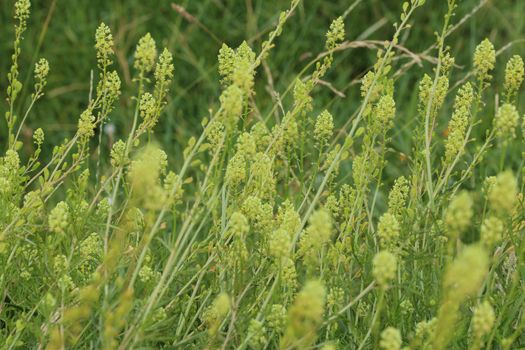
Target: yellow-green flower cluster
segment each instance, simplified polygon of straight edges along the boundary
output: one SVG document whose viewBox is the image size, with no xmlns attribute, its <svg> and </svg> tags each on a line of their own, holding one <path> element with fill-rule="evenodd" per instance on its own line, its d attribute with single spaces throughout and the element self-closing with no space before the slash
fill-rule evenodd
<svg viewBox="0 0 525 350">
<path fill-rule="evenodd" d="M 96 31 L 95 38 L 95 46 L 97 53 L 97 59 L 100 70 L 105 70 L 107 66 L 111 65 L 112 62 L 111 57 L 113 54 L 113 37 L 110 29 L 105 23 L 101 23 Z"/>
<path fill-rule="evenodd" d="M 401 350 L 402 340 L 400 331 L 396 328 L 392 327 L 388 327 L 382 331 L 380 336 L 379 347 L 383 350 Z"/>
<path fill-rule="evenodd" d="M 470 226 L 473 215 L 473 201 L 470 194 L 465 191 L 463 191 L 453 197 L 446 211 L 444 220 L 449 238 L 454 239 L 458 238 Z"/>
<path fill-rule="evenodd" d="M 523 81 L 525 73 L 524 64 L 523 59 L 518 55 L 513 55 L 506 65 L 505 73 L 504 86 L 506 100 L 508 103 L 512 103 L 516 94 L 518 91 Z"/>
<path fill-rule="evenodd" d="M 255 54 L 245 41 L 235 50 L 224 44 L 220 49 L 218 58 L 219 62 L 219 73 L 222 78 L 222 82 L 224 86 L 229 86 L 233 84 L 237 86 L 247 96 L 251 95 L 254 82 L 254 72 Z"/>
<path fill-rule="evenodd" d="M 110 153 L 112 167 L 119 167 L 123 166 L 128 163 L 129 160 L 126 154 L 126 143 L 121 140 L 117 140 L 119 141 L 115 142 Z"/>
<path fill-rule="evenodd" d="M 206 322 L 208 326 L 208 332 L 211 336 L 215 336 L 224 318 L 226 317 L 230 310 L 231 305 L 230 298 L 227 293 L 223 292 L 216 297 L 211 306 L 207 311 L 204 316 Z"/>
<path fill-rule="evenodd" d="M 317 337 L 317 329 L 320 325 L 322 321 L 324 312 L 326 291 L 321 282 L 317 281 L 308 281 L 303 288 L 297 295 L 288 313 L 288 320 L 285 334 L 281 341 L 281 348 L 286 348 L 292 346 L 297 348 L 306 349 L 314 343 Z"/>
<path fill-rule="evenodd" d="M 141 95 L 139 99 L 139 112 L 143 120 L 141 124 L 138 128 L 138 134 L 151 131 L 156 124 L 166 103 L 166 99 L 173 77 L 174 67 L 172 54 L 165 48 L 159 57 L 155 66 L 154 72 L 155 84 L 153 93 L 147 92 L 142 92 L 142 85 L 140 85 L 139 91 Z M 136 69 L 140 71 L 138 80 L 142 83 L 145 74 L 150 72 L 153 68 L 157 54 L 155 43 L 150 35 L 146 35 L 140 41 L 136 51 L 134 64 Z"/>
<path fill-rule="evenodd" d="M 89 279 L 99 265 L 103 254 L 103 242 L 101 237 L 97 232 L 92 233 L 86 238 L 81 242 L 79 250 L 81 259 L 78 269 L 84 279 Z"/>
<path fill-rule="evenodd" d="M 321 350 L 337 350 L 336 345 L 334 343 L 330 342 L 327 343 L 326 343 L 322 346 Z"/>
<path fill-rule="evenodd" d="M 156 44 L 150 33 L 148 33 L 139 40 L 135 53 L 134 68 L 138 70 L 141 75 L 151 72 L 153 70 L 157 56 Z"/>
<path fill-rule="evenodd" d="M 430 112 L 429 116 L 432 121 L 436 117 L 438 112 L 442 106 L 445 100 L 446 95 L 448 91 L 449 85 L 449 78 L 445 75 L 440 75 L 437 81 L 437 83 L 434 90 L 434 83 L 431 77 L 426 73 L 419 85 L 419 92 L 418 96 L 419 102 L 419 111 L 421 115 L 425 116 L 430 103 L 432 103 Z"/>
<path fill-rule="evenodd" d="M 37 94 L 38 95 L 45 86 L 47 83 L 47 77 L 49 73 L 49 65 L 48 61 L 44 58 L 42 58 L 36 63 L 34 71 L 34 77 L 36 82 L 35 85 L 35 90 Z"/>
<path fill-rule="evenodd" d="M 229 161 L 226 169 L 225 178 L 226 183 L 230 186 L 235 188 L 237 186 L 243 184 L 246 179 L 247 175 L 246 166 L 246 161 L 244 155 L 237 152 Z"/>
<path fill-rule="evenodd" d="M 281 281 L 283 285 L 294 291 L 297 286 L 297 273 L 294 261 L 290 258 L 283 258 L 280 265 Z"/>
<path fill-rule="evenodd" d="M 216 119 L 214 119 L 207 125 L 205 130 L 206 136 L 207 141 L 211 148 L 209 149 L 216 150 L 220 148 L 225 134 L 225 128 L 223 123 Z"/>
<path fill-rule="evenodd" d="M 337 17 L 331 24 L 329 30 L 326 34 L 326 49 L 331 50 L 335 49 L 340 42 L 344 40 L 345 36 L 345 29 L 343 19 L 342 17 Z"/>
<path fill-rule="evenodd" d="M 61 274 L 66 273 L 69 267 L 69 263 L 67 258 L 65 255 L 61 254 L 54 257 L 53 262 L 53 271 L 57 274 Z"/>
<path fill-rule="evenodd" d="M 153 146 L 148 146 L 141 151 L 133 162 L 132 160 L 128 175 L 130 184 L 133 192 L 133 198 L 147 208 L 152 209 L 159 209 L 165 202 L 166 194 L 160 182 L 160 176 L 165 175 L 167 164 L 167 156 L 165 152 L 158 148 Z"/>
<path fill-rule="evenodd" d="M 518 186 L 516 178 L 511 171 L 505 171 L 505 172 L 498 174 L 494 182 L 488 189 L 488 199 L 491 210 L 492 210 L 500 215 L 511 215 L 517 201 Z"/>
<path fill-rule="evenodd" d="M 395 115 L 396 109 L 395 102 L 392 96 L 387 94 L 388 95 L 382 95 L 374 108 L 372 113 L 373 123 L 379 132 L 384 133 L 388 130 L 393 126 L 393 119 Z"/>
<path fill-rule="evenodd" d="M 484 39 L 476 48 L 474 54 L 473 62 L 474 66 L 474 70 L 479 81 L 483 81 L 490 80 L 492 76 L 488 73 L 495 68 L 496 56 L 494 46 L 488 39 Z"/>
<path fill-rule="evenodd" d="M 113 108 L 113 105 L 120 95 L 121 85 L 121 81 L 116 71 L 111 71 L 106 74 L 103 80 L 100 81 L 97 91 L 97 94 L 103 98 L 102 103 L 102 113 L 105 115 L 109 114 Z"/>
<path fill-rule="evenodd" d="M 266 335 L 266 329 L 261 321 L 255 319 L 251 319 L 248 328 L 249 345 L 256 349 L 263 346 L 267 342 Z"/>
<path fill-rule="evenodd" d="M 273 31 L 268 32 L 268 40 L 262 41 L 260 53 L 255 63 L 256 67 L 260 65 L 261 61 L 267 58 L 271 49 L 275 47 L 274 40 L 282 34 L 282 30 L 285 23 L 290 16 L 293 10 L 298 4 L 299 0 L 292 0 L 291 4 L 291 8 L 285 11 L 281 11 L 279 15 L 279 19 Z"/>
<path fill-rule="evenodd" d="M 43 128 L 37 128 L 33 133 L 33 143 L 34 141 L 35 145 L 40 146 L 42 145 L 45 137 L 44 132 L 42 129 Z"/>
<path fill-rule="evenodd" d="M 236 147 L 237 152 L 243 154 L 247 156 L 253 156 L 255 155 L 257 151 L 257 147 L 256 142 L 254 137 L 251 133 L 245 132 L 243 132 L 238 138 L 237 140 Z"/>
<path fill-rule="evenodd" d="M 160 102 L 164 100 L 164 98 L 168 91 L 170 83 L 173 78 L 174 68 L 173 61 L 173 57 L 169 50 L 165 48 L 159 57 L 158 61 L 156 65 L 154 74 L 155 80 L 155 99 Z"/>
<path fill-rule="evenodd" d="M 48 217 L 48 221 L 49 229 L 53 232 L 60 234 L 64 234 L 69 224 L 70 215 L 69 212 L 69 207 L 67 203 L 61 200 L 51 211 Z"/>
<path fill-rule="evenodd" d="M 255 154 L 255 155 L 252 163 L 250 167 L 250 172 L 253 177 L 258 181 L 263 181 L 267 178 L 273 178 L 273 174 L 272 167 L 273 163 L 269 156 L 263 152 L 259 152 Z"/>
<path fill-rule="evenodd" d="M 272 228 L 273 222 L 273 210 L 272 206 L 268 203 L 263 203 L 259 197 L 252 195 L 247 197 L 243 203 L 241 208 L 241 212 L 250 220 L 250 224 L 254 231 L 266 235 L 270 233 Z"/>
<path fill-rule="evenodd" d="M 0 158 L 0 194 L 6 195 L 15 193 L 19 180 L 17 175 L 20 164 L 20 159 L 18 153 L 14 150 L 11 149 L 6 152 L 5 156 Z"/>
<path fill-rule="evenodd" d="M 44 202 L 41 196 L 41 192 L 39 190 L 35 190 L 35 191 L 28 192 L 24 197 L 24 208 L 30 208 L 31 210 L 31 215 L 35 214 L 37 216 L 41 216 L 39 215 L 43 213 L 44 203 Z"/>
<path fill-rule="evenodd" d="M 473 335 L 475 339 L 481 339 L 484 335 L 489 333 L 494 325 L 495 319 L 495 314 L 493 309 L 491 305 L 488 301 L 484 301 L 475 308 L 472 319 L 472 329 Z"/>
<path fill-rule="evenodd" d="M 277 216 L 277 221 L 279 225 L 279 228 L 285 230 L 291 238 L 298 231 L 301 223 L 301 220 L 299 215 L 289 200 L 284 201 L 279 208 Z"/>
<path fill-rule="evenodd" d="M 100 73 L 99 72 L 100 79 L 97 85 L 96 94 L 97 92 L 97 99 L 94 105 L 89 107 L 92 111 L 97 108 L 100 108 L 100 115 L 98 118 L 102 121 L 113 109 L 114 102 L 117 100 L 120 95 L 121 82 L 117 72 L 115 71 L 108 71 L 109 67 L 113 62 L 111 57 L 114 55 L 113 48 L 113 37 L 109 28 L 106 24 L 101 23 L 97 29 L 95 37 L 95 46 L 97 53 L 97 60 Z"/>
<path fill-rule="evenodd" d="M 469 123 L 470 113 L 474 95 L 472 87 L 470 83 L 465 83 L 459 90 L 456 97 L 454 105 L 454 111 L 448 126 L 448 135 L 445 144 L 445 164 L 448 165 L 452 163 L 456 157 L 460 156 L 463 153 L 467 128 Z"/>
<path fill-rule="evenodd" d="M 331 214 L 334 219 L 338 219 L 340 215 L 341 211 L 341 209 L 339 206 L 339 200 L 336 195 L 332 194 L 330 194 L 326 199 L 325 206 L 324 204 L 325 207 Z"/>
<path fill-rule="evenodd" d="M 470 297 L 476 295 L 484 280 L 488 270 L 489 260 L 487 253 L 481 244 L 466 246 L 455 259 L 447 268 L 443 280 L 443 297 L 438 314 L 435 331 L 433 335 L 433 349 L 445 350 L 455 331 L 455 324 L 458 319 L 460 306 Z"/>
<path fill-rule="evenodd" d="M 329 30 L 326 35 L 326 39 L 325 46 L 329 54 L 324 57 L 322 61 L 316 63 L 316 68 L 313 74 L 310 82 L 315 83 L 326 74 L 327 71 L 331 66 L 333 62 L 333 52 L 344 39 L 345 33 L 345 29 L 343 19 L 342 17 L 337 17 L 331 24 Z M 313 87 L 313 85 L 310 85 L 310 91 Z"/>
<path fill-rule="evenodd" d="M 265 151 L 271 143 L 272 139 L 270 132 L 267 127 L 263 121 L 259 121 L 253 125 L 250 131 L 251 135 L 253 135 L 258 151 Z"/>
<path fill-rule="evenodd" d="M 80 139 L 85 142 L 90 138 L 94 136 L 95 120 L 92 110 L 89 108 L 82 113 L 79 119 L 78 126 L 78 134 Z"/>
<path fill-rule="evenodd" d="M 405 177 L 401 176 L 402 177 L 397 178 L 389 194 L 388 201 L 388 212 L 392 214 L 399 220 L 401 219 L 403 211 L 404 211 L 409 190 L 408 182 Z"/>
<path fill-rule="evenodd" d="M 7 89 L 7 100 L 10 107 L 6 112 L 5 115 L 9 131 L 8 140 L 10 148 L 15 141 L 15 137 L 12 133 L 13 128 L 17 118 L 12 111 L 16 98 L 22 89 L 23 85 L 18 79 L 19 73 L 19 68 L 18 59 L 21 52 L 20 45 L 23 38 L 22 36 L 27 27 L 27 20 L 30 14 L 30 8 L 31 4 L 29 0 L 18 0 L 15 4 L 15 12 L 14 17 L 18 22 L 15 26 L 15 30 L 14 51 L 11 57 L 12 59 L 12 63 L 7 77 L 9 83 Z"/>
<path fill-rule="evenodd" d="M 80 253 L 83 258 L 92 257 L 101 257 L 103 244 L 101 237 L 97 232 L 93 232 L 86 238 L 81 242 L 80 247 Z"/>
<path fill-rule="evenodd" d="M 273 137 L 274 141 L 270 153 L 275 154 L 285 157 L 287 153 L 293 151 L 297 145 L 299 141 L 299 126 L 297 121 L 292 112 L 288 112 L 283 119 L 282 123 L 275 125 L 272 130 Z"/>
<path fill-rule="evenodd" d="M 219 51 L 218 58 L 218 71 L 221 77 L 223 78 L 222 83 L 225 85 L 229 85 L 231 82 L 231 78 L 235 69 L 235 64 L 236 54 L 235 50 L 234 50 L 224 43 L 223 43 Z"/>
<path fill-rule="evenodd" d="M 270 200 L 274 197 L 275 189 L 275 179 L 273 169 L 273 162 L 267 154 L 263 152 L 258 152 L 254 156 L 250 166 L 250 174 L 252 180 L 248 189 L 246 190 L 256 195 L 263 200 Z"/>
<path fill-rule="evenodd" d="M 447 292 L 450 299 L 460 303 L 468 297 L 474 295 L 478 290 L 481 285 L 488 270 L 488 266 L 489 262 L 487 253 L 483 247 L 479 245 L 466 246 L 447 270 L 444 277 L 444 288 Z"/>
<path fill-rule="evenodd" d="M 330 213 L 326 209 L 321 209 L 314 212 L 309 219 L 309 226 L 301 238 L 299 244 L 299 254 L 303 256 L 309 268 L 313 268 L 314 264 L 322 249 L 326 245 L 330 242 L 333 231 L 332 221 Z"/>
<path fill-rule="evenodd" d="M 341 210 L 337 211 L 345 217 L 349 216 L 351 208 L 355 202 L 357 198 L 357 192 L 355 188 L 347 184 L 343 184 L 339 191 L 339 197 L 338 202 Z"/>
<path fill-rule="evenodd" d="M 172 171 L 169 171 L 164 179 L 163 186 L 166 201 L 165 203 L 173 206 L 179 203 L 183 197 L 184 191 L 182 187 L 182 181 L 179 175 Z"/>
<path fill-rule="evenodd" d="M 18 154 L 15 150 L 10 149 L 6 151 L 5 155 L 3 158 L 3 165 L 6 169 L 7 171 L 12 172 L 16 171 L 20 166 L 20 158 Z"/>
<path fill-rule="evenodd" d="M 307 230 L 307 234 L 316 237 L 314 246 L 318 247 L 330 241 L 332 234 L 332 220 L 330 215 L 328 211 L 321 209 L 313 213 L 309 221 L 310 225 Z"/>
<path fill-rule="evenodd" d="M 450 53 L 448 50 L 444 50 L 446 51 L 443 55 L 442 53 L 441 62 L 442 62 L 441 73 L 444 75 L 448 75 L 453 67 L 455 63 L 455 59 Z"/>
<path fill-rule="evenodd" d="M 167 318 L 168 316 L 166 311 L 165 308 L 161 307 L 158 307 L 154 312 L 151 317 L 151 320 L 153 324 L 160 322 L 161 322 Z"/>
<path fill-rule="evenodd" d="M 376 281 L 381 288 L 386 289 L 391 281 L 396 278 L 397 266 L 397 259 L 395 255 L 386 250 L 382 250 L 374 256 L 372 263 L 373 267 L 372 273 Z"/>
<path fill-rule="evenodd" d="M 435 335 L 435 331 L 437 320 L 437 318 L 431 318 L 433 319 L 422 321 L 417 323 L 415 327 L 415 340 L 418 342 L 415 344 L 422 344 L 421 350 L 432 350 L 433 348 L 431 342 Z"/>
<path fill-rule="evenodd" d="M 225 125 L 228 131 L 232 131 L 237 125 L 238 120 L 241 116 L 243 109 L 243 103 L 244 99 L 242 90 L 238 86 L 234 85 L 231 85 L 225 89 L 221 95 L 220 98 L 221 107 L 223 111 L 222 115 L 221 120 Z"/>
<path fill-rule="evenodd" d="M 160 273 L 156 272 L 150 265 L 146 264 L 144 264 L 139 271 L 138 277 L 139 277 L 140 282 L 144 285 L 146 285 L 156 283 L 160 276 Z"/>
<path fill-rule="evenodd" d="M 381 246 L 384 248 L 391 248 L 397 245 L 399 240 L 400 232 L 400 226 L 398 221 L 394 215 L 388 212 L 381 216 L 379 220 L 377 233 L 380 240 Z"/>
<path fill-rule="evenodd" d="M 480 238 L 482 243 L 488 248 L 493 247 L 500 242 L 503 237 L 504 229 L 504 225 L 502 221 L 498 218 L 494 216 L 490 216 L 484 220 L 481 226 L 480 233 Z"/>
<path fill-rule="evenodd" d="M 332 136 L 334 127 L 332 115 L 326 110 L 318 115 L 314 128 L 314 137 L 319 145 L 323 145 L 327 143 Z"/>
<path fill-rule="evenodd" d="M 66 256 L 62 255 L 57 255 L 54 260 L 54 271 L 58 277 L 58 284 L 59 288 L 66 290 L 72 290 L 75 288 L 75 284 L 73 280 L 69 274 L 68 275 L 69 264 Z M 23 278 L 23 271 L 22 276 Z"/>
<path fill-rule="evenodd" d="M 290 234 L 286 230 L 282 229 L 276 229 L 271 235 L 269 239 L 269 251 L 271 256 L 272 256 L 280 262 L 283 257 L 289 257 L 291 250 L 292 244 L 291 246 L 291 241 Z"/>
<path fill-rule="evenodd" d="M 314 87 L 326 73 L 333 63 L 333 52 L 344 38 L 344 23 L 342 17 L 339 17 L 332 22 L 329 30 L 326 35 L 326 39 L 325 46 L 328 50 L 328 54 L 324 56 L 322 60 L 317 62 L 315 70 L 310 78 L 303 81 L 297 78 L 294 87 L 294 109 L 293 116 L 303 114 L 312 110 L 312 99 L 310 93 Z M 291 123 L 296 120 L 291 117 L 289 123 Z"/>
<path fill-rule="evenodd" d="M 372 86 L 373 83 L 376 78 L 376 74 L 372 71 L 368 71 L 361 80 L 361 84 L 360 89 L 361 97 L 365 98 L 370 93 L 369 101 L 377 101 L 380 96 L 383 90 L 383 86 L 377 82 Z"/>
<path fill-rule="evenodd" d="M 370 314 L 370 304 L 365 301 L 361 300 L 358 305 L 356 310 L 356 314 L 360 317 L 365 317 Z"/>
<path fill-rule="evenodd" d="M 143 125 L 146 129 L 150 129 L 154 127 L 158 119 L 157 116 L 157 101 L 150 92 L 146 92 L 140 97 L 139 106 L 139 111 L 140 115 L 143 120 Z"/>
<path fill-rule="evenodd" d="M 294 105 L 297 110 L 305 113 L 313 109 L 313 99 L 310 95 L 310 92 L 313 86 L 313 81 L 309 80 L 305 82 L 300 79 L 296 79 L 294 86 L 293 94 L 294 98 Z"/>
<path fill-rule="evenodd" d="M 15 10 L 14 18 L 19 21 L 17 29 L 17 31 L 24 31 L 27 25 L 27 19 L 29 18 L 30 12 L 31 4 L 29 0 L 17 0 L 14 6 Z"/>
<path fill-rule="evenodd" d="M 279 333 L 283 330 L 286 323 L 287 314 L 286 309 L 282 304 L 273 304 L 271 307 L 269 312 L 266 318 L 268 326 L 269 327 Z"/>
<path fill-rule="evenodd" d="M 243 237 L 248 233 L 250 228 L 248 220 L 245 215 L 241 213 L 236 211 L 231 215 L 229 223 L 229 228 L 228 230 L 230 234 L 234 236 Z"/>
<path fill-rule="evenodd" d="M 508 103 L 506 103 L 498 108 L 494 121 L 494 128 L 496 131 L 496 136 L 504 143 L 508 142 L 516 137 L 516 128 L 518 127 L 519 119 L 519 114 L 515 106 Z"/>
<path fill-rule="evenodd" d="M 253 63 L 255 56 L 247 44 L 244 43 L 239 49 L 244 47 L 248 48 L 245 50 L 248 55 L 239 56 L 243 59 L 239 60 L 235 69 L 232 76 L 232 84 L 238 87 L 242 91 L 244 96 L 250 96 L 253 92 L 254 80 L 254 76 Z"/>
<path fill-rule="evenodd" d="M 414 306 L 412 303 L 409 299 L 404 299 L 400 304 L 401 313 L 404 315 L 409 315 L 413 313 L 415 309 L 414 310 Z"/>
</svg>

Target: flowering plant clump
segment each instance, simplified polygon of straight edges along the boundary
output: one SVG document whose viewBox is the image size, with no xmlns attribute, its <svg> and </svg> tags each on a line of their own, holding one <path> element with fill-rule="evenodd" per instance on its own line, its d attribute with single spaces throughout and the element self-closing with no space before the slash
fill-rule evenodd
<svg viewBox="0 0 525 350">
<path fill-rule="evenodd" d="M 525 116 L 520 100 L 525 72 L 522 57 L 513 54 L 507 63 L 490 39 L 483 39 L 471 54 L 471 63 L 463 67 L 456 64 L 449 42 L 459 1 L 448 0 L 442 30 L 429 50 L 419 56 L 404 46 L 416 13 L 433 1 L 413 0 L 403 2 L 390 39 L 365 43 L 366 48 L 376 50 L 374 64 L 360 76 L 359 103 L 346 105 L 347 115 L 339 116 L 331 104 L 322 107 L 318 91 L 331 86 L 330 71 L 337 68 L 337 55 L 364 42 L 351 40 L 344 27 L 351 22 L 351 10 L 332 20 L 317 54 L 280 93 L 274 89 L 270 61 L 295 13 L 309 10 L 300 0 L 292 0 L 259 44 L 246 40 L 236 47 L 224 43 L 217 54 L 220 90 L 201 123 L 173 154 L 154 135 L 163 118 L 176 118 L 167 107 L 178 93 L 171 84 L 178 73 L 178 59 L 148 32 L 138 41 L 133 56 L 121 58 L 120 39 L 109 25 L 101 23 L 94 34 L 93 51 L 96 72 L 91 78 L 91 90 L 75 122 L 75 132 L 58 144 L 48 144 L 46 127 L 35 129 L 28 142 L 20 134 L 46 91 L 54 62 L 39 57 L 29 70 L 34 84 L 23 83 L 21 57 L 33 55 L 20 50 L 32 11 L 30 0 L 14 1 L 14 48 L 7 77 L 5 113 L 0 160 L 0 349 L 408 349 L 517 349 L 525 347 L 525 221 L 524 162 L 514 157 L 525 150 Z M 414 112 L 398 94 L 406 70 L 423 60 L 432 65 L 413 90 Z M 106 149 L 101 132 L 115 114 L 129 115 L 129 122 Z M 403 152 L 393 148 L 404 124 L 398 118 L 409 118 L 412 138 Z M 267 94 L 256 87 L 268 77 Z M 119 70 L 127 59 L 125 75 Z"/>
</svg>

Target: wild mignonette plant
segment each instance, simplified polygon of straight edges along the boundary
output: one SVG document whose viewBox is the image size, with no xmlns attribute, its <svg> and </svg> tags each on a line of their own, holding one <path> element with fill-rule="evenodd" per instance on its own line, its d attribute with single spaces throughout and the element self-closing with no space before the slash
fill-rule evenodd
<svg viewBox="0 0 525 350">
<path fill-rule="evenodd" d="M 46 91 L 47 78 L 54 65 L 43 58 L 36 61 L 33 85 L 24 86 L 20 80 L 22 47 L 31 7 L 29 0 L 15 1 L 13 52 L 7 78 L 3 151 L 0 161 L 0 341 L 2 348 L 75 349 L 366 349 L 517 349 L 525 346 L 525 245 L 524 156 L 517 165 L 511 153 L 525 152 L 525 119 L 518 103 L 524 75 L 523 59 L 516 54 L 505 64 L 498 59 L 501 53 L 487 38 L 476 47 L 469 66 L 460 70 L 446 41 L 453 30 L 457 0 L 448 0 L 442 27 L 431 50 L 433 70 L 422 74 L 415 93 L 417 112 L 409 117 L 414 128 L 407 163 L 393 179 L 391 145 L 405 101 L 396 101 L 396 86 L 403 77 L 403 62 L 418 59 L 402 45 L 415 13 L 428 5 L 424 0 L 405 1 L 391 38 L 378 47 L 375 65 L 360 78 L 360 101 L 347 121 L 316 104 L 316 94 L 334 67 L 334 57 L 351 43 L 345 30 L 349 12 L 331 22 L 319 52 L 286 88 L 268 111 L 257 108 L 262 98 L 254 89 L 273 50 L 279 50 L 279 37 L 300 5 L 300 0 L 292 0 L 259 48 L 243 42 L 236 48 L 224 44 L 218 53 L 218 78 L 222 89 L 194 136 L 186 140 L 182 154 L 167 154 L 155 141 L 155 128 L 174 94 L 171 84 L 178 64 L 168 49 L 158 47 L 152 35 L 146 34 L 138 41 L 132 63 L 134 95 L 121 94 L 121 80 L 115 64 L 115 44 L 111 28 L 102 22 L 95 33 L 93 52 L 98 65 L 75 132 L 46 155 L 44 126 L 33 131 L 33 146 L 20 141 L 20 130 Z M 130 116 L 126 131 L 107 152 L 100 146 L 103 126 L 117 109 Z"/>
</svg>

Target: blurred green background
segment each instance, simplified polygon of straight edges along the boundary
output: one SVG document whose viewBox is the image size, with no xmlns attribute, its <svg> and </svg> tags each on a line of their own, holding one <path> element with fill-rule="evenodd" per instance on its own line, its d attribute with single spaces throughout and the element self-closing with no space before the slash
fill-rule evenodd
<svg viewBox="0 0 525 350">
<path fill-rule="evenodd" d="M 149 31 L 160 46 L 167 46 L 175 56 L 175 77 L 167 110 L 156 129 L 156 137 L 169 152 L 177 152 L 189 136 L 200 132 L 199 122 L 216 104 L 220 93 L 217 70 L 217 54 L 222 42 L 235 47 L 245 39 L 256 51 L 275 24 L 280 11 L 289 6 L 289 1 L 280 0 L 33 0 L 29 29 L 26 33 L 21 58 L 21 80 L 32 84 L 32 65 L 38 57 L 46 57 L 52 67 L 46 94 L 34 111 L 24 130 L 25 137 L 29 139 L 33 128 L 44 127 L 48 145 L 74 134 L 78 117 L 87 102 L 91 70 L 95 69 L 94 32 L 101 20 L 112 28 L 116 46 L 116 67 L 123 81 L 124 96 L 133 94 L 132 75 L 133 52 L 138 39 Z M 303 0 L 298 10 L 287 24 L 268 60 L 268 71 L 259 68 L 256 98 L 262 111 L 268 110 L 273 102 L 268 90 L 269 70 L 276 91 L 282 93 L 306 64 L 323 50 L 324 36 L 332 19 L 349 11 L 345 21 L 348 41 L 388 40 L 392 33 L 392 23 L 398 21 L 402 0 Z M 517 42 L 499 57 L 496 78 L 500 81 L 506 60 L 513 54 L 525 54 L 525 0 L 461 0 L 454 21 L 466 20 L 447 40 L 458 65 L 451 86 L 467 73 L 474 48 L 485 37 L 490 38 L 498 49 L 510 42 Z M 315 89 L 315 110 L 328 108 L 336 118 L 336 124 L 341 127 L 358 106 L 359 92 L 356 80 L 370 68 L 377 52 L 369 48 L 353 48 L 337 53 L 333 68 L 325 78 L 337 92 L 324 85 Z M 424 62 L 414 66 L 397 82 L 398 126 L 393 136 L 393 146 L 401 154 L 410 150 L 409 136 L 415 107 L 417 82 L 424 72 L 431 72 L 432 64 Z M 414 53 L 421 53 L 435 41 L 434 32 L 441 29 L 446 4 L 445 0 L 428 0 L 412 19 L 412 28 L 403 34 L 401 44 Z M 12 17 L 14 0 L 1 0 L 0 5 L 0 93 L 2 102 L 0 112 L 4 115 L 6 78 L 12 49 L 13 25 Z M 129 99 L 122 98 L 110 121 L 115 127 L 115 138 L 127 134 L 132 113 Z M 397 62 L 395 69 L 408 62 L 406 58 Z M 104 148 L 112 142 L 104 135 Z M 472 17 L 464 17 L 480 6 Z M 5 133 L 5 125 L 2 119 L 0 129 Z"/>
</svg>

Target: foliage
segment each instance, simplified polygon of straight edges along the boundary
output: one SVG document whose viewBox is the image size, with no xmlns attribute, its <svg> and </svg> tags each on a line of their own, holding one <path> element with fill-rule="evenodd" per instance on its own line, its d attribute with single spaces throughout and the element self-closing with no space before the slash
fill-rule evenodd
<svg viewBox="0 0 525 350">
<path fill-rule="evenodd" d="M 353 42 L 346 40 L 345 25 L 350 24 L 351 10 L 333 20 L 326 33 L 324 46 L 279 94 L 272 86 L 270 97 L 262 98 L 256 86 L 275 51 L 286 50 L 278 44 L 292 17 L 303 8 L 300 0 L 292 0 L 257 47 L 245 41 L 233 48 L 224 43 L 218 53 L 219 95 L 181 152 L 166 151 L 154 140 L 160 119 L 168 117 L 178 60 L 148 33 L 139 40 L 132 60 L 131 88 L 123 92 L 115 37 L 109 25 L 101 23 L 94 34 L 96 69 L 74 135 L 49 145 L 53 152 L 41 152 L 47 140 L 41 128 L 35 130 L 30 144 L 21 140 L 21 131 L 45 93 L 54 63 L 40 58 L 32 69 L 34 86 L 20 81 L 22 46 L 31 10 L 30 0 L 17 0 L 14 5 L 15 31 L 6 91 L 5 151 L 0 159 L 0 336 L 2 348 L 101 349 L 160 348 L 211 349 L 420 349 L 509 349 L 524 346 L 525 229 L 524 166 L 513 154 L 524 152 L 525 120 L 518 104 L 524 76 L 523 60 L 514 54 L 505 66 L 499 59 L 500 51 L 486 38 L 476 46 L 467 72 L 460 73 L 448 43 L 458 5 L 455 0 L 448 0 L 440 31 L 431 50 L 424 55 L 409 54 L 403 44 L 413 25 L 413 16 L 430 5 L 423 0 L 403 2 L 390 39 L 375 44 L 376 62 L 359 80 L 359 103 L 346 107 L 347 122 L 328 108 L 316 110 L 317 94 L 337 65 L 336 56 Z M 410 110 L 396 94 L 407 68 L 423 58 L 430 61 L 434 69 L 421 76 L 413 94 L 418 108 Z M 401 168 L 392 148 L 400 114 L 408 114 L 414 129 Z M 102 147 L 102 130 L 113 114 L 126 112 L 132 116 L 125 127 L 127 134 L 112 143 L 110 150 Z M 503 82 L 493 78 L 501 69 Z M 265 113 L 259 104 L 272 106 Z"/>
</svg>

